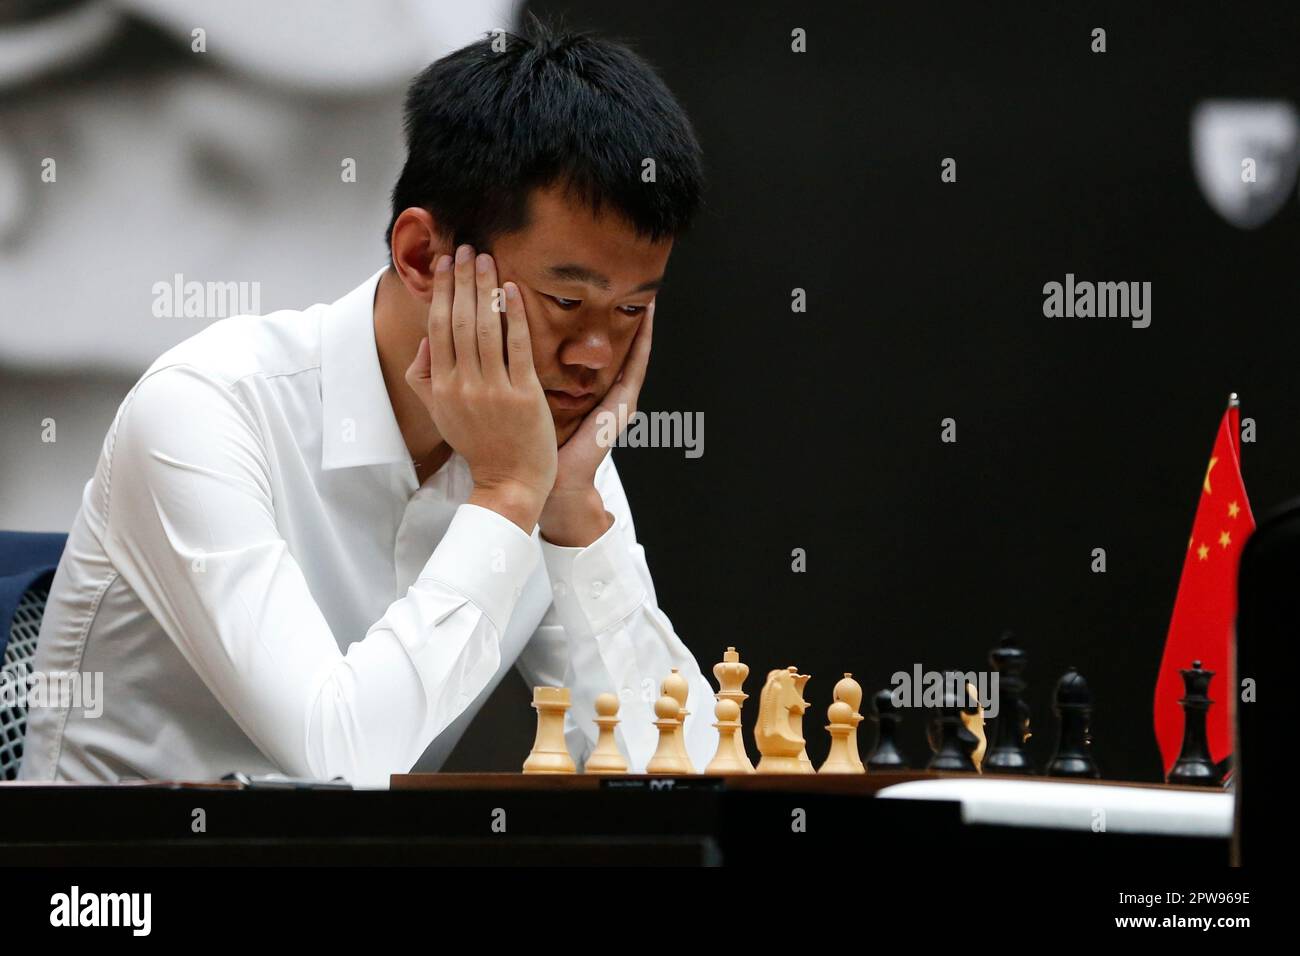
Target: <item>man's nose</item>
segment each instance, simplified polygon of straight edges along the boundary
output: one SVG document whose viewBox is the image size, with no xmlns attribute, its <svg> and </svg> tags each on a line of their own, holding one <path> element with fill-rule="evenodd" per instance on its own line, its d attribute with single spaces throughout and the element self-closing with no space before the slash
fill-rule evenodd
<svg viewBox="0 0 1300 956">
<path fill-rule="evenodd" d="M 560 357 L 562 362 L 567 365 L 581 365 L 593 370 L 601 370 L 613 361 L 613 350 L 609 335 L 603 328 L 589 326 L 567 341 L 562 349 Z"/>
</svg>

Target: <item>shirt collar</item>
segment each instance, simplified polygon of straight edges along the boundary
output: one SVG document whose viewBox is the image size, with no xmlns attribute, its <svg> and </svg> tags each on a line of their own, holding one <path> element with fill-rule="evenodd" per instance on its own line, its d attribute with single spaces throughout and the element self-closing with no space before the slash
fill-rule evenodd
<svg viewBox="0 0 1300 956">
<path fill-rule="evenodd" d="M 374 303 L 379 280 L 386 270 L 386 265 L 360 285 L 328 307 L 322 319 L 321 339 L 322 439 L 322 469 L 327 470 L 411 460 L 400 431 L 389 399 L 380 366 L 374 330 Z"/>
</svg>

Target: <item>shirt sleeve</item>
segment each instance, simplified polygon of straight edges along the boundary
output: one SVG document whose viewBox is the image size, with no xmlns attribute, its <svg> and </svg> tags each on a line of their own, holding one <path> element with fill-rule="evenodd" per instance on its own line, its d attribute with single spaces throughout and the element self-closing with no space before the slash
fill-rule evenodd
<svg viewBox="0 0 1300 956">
<path fill-rule="evenodd" d="M 189 366 L 171 366 L 151 373 L 137 385 L 119 412 L 113 431 L 103 545 L 113 564 L 226 710 L 256 745 L 288 774 L 322 778 L 342 776 L 357 786 L 387 787 L 389 774 L 409 770 L 430 743 L 486 686 L 500 664 L 500 638 L 539 555 L 535 541 L 514 524 L 491 510 L 463 504 L 415 582 L 363 635 L 334 635 L 277 526 L 271 465 L 254 410 L 226 385 Z"/>
<path fill-rule="evenodd" d="M 673 667 L 689 680 L 685 737 L 688 752 L 696 770 L 702 773 L 717 749 L 714 689 L 702 673 L 696 660 L 658 606 L 643 547 L 637 541 L 630 508 L 610 454 L 597 473 L 596 486 L 614 523 L 601 537 L 585 548 L 560 547 L 541 539 L 541 550 L 552 588 L 553 604 L 519 659 L 518 668 L 529 684 L 570 687 L 572 705 L 566 719 L 566 739 L 576 760 L 583 761 L 596 743 L 595 698 L 603 692 L 617 693 L 621 702 L 616 737 L 632 772 L 643 772 L 659 742 L 652 709 Z"/>
</svg>

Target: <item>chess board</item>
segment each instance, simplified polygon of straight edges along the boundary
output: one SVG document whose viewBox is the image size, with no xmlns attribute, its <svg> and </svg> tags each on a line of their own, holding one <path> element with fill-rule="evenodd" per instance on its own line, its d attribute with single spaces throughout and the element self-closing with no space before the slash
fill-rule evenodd
<svg viewBox="0 0 1300 956">
<path fill-rule="evenodd" d="M 838 794 L 872 797 L 883 789 L 899 784 L 925 780 L 970 780 L 969 774 L 922 770 L 899 771 L 874 771 L 863 774 L 747 774 L 671 776 L 632 774 L 605 775 L 577 773 L 567 774 L 535 774 L 500 772 L 476 773 L 416 773 L 392 774 L 389 788 L 396 790 L 514 790 L 556 791 L 690 789 Z M 1058 783 L 1081 787 L 1116 787 L 1155 791 L 1196 793 L 1221 792 L 1211 788 L 1159 783 L 984 774 L 977 779 L 1011 781 L 1033 785 L 1037 783 Z"/>
<path fill-rule="evenodd" d="M 1095 833 L 1155 834 L 1217 840 L 1229 840 L 1233 827 L 1233 794 L 1220 788 L 1083 779 L 905 770 L 850 774 L 759 774 L 667 776 L 637 775 L 475 773 L 457 774 L 423 773 L 393 775 L 390 786 L 393 791 L 453 792 L 483 796 L 597 793 L 711 792 L 729 794 L 761 794 L 788 799 L 792 807 L 811 798 L 839 798 L 843 801 L 917 800 L 956 805 L 964 824 Z"/>
</svg>

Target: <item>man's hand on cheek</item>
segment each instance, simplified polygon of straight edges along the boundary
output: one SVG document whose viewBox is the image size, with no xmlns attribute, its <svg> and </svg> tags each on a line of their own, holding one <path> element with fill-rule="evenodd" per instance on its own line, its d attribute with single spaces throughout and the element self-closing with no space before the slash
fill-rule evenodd
<svg viewBox="0 0 1300 956">
<path fill-rule="evenodd" d="M 556 436 L 551 414 L 534 367 L 526 310 L 515 283 L 505 282 L 505 323 L 495 304 L 498 287 L 495 263 L 489 255 L 474 257 L 472 248 L 462 245 L 455 258 L 440 256 L 435 265 L 426 336 L 406 374 L 406 381 L 425 406 L 440 436 L 467 460 L 475 486 L 468 502 L 496 511 L 530 533 L 554 484 L 556 465 Z"/>
<path fill-rule="evenodd" d="M 602 401 L 584 417 L 566 442 L 561 431 L 555 484 L 539 518 L 540 533 L 551 543 L 571 547 L 586 547 L 606 532 L 612 521 L 595 486 L 595 474 L 608 453 L 610 437 L 618 433 L 608 425 L 629 419 L 635 411 L 650 357 L 655 304 L 652 300 L 632 343 L 620 374 Z"/>
</svg>

